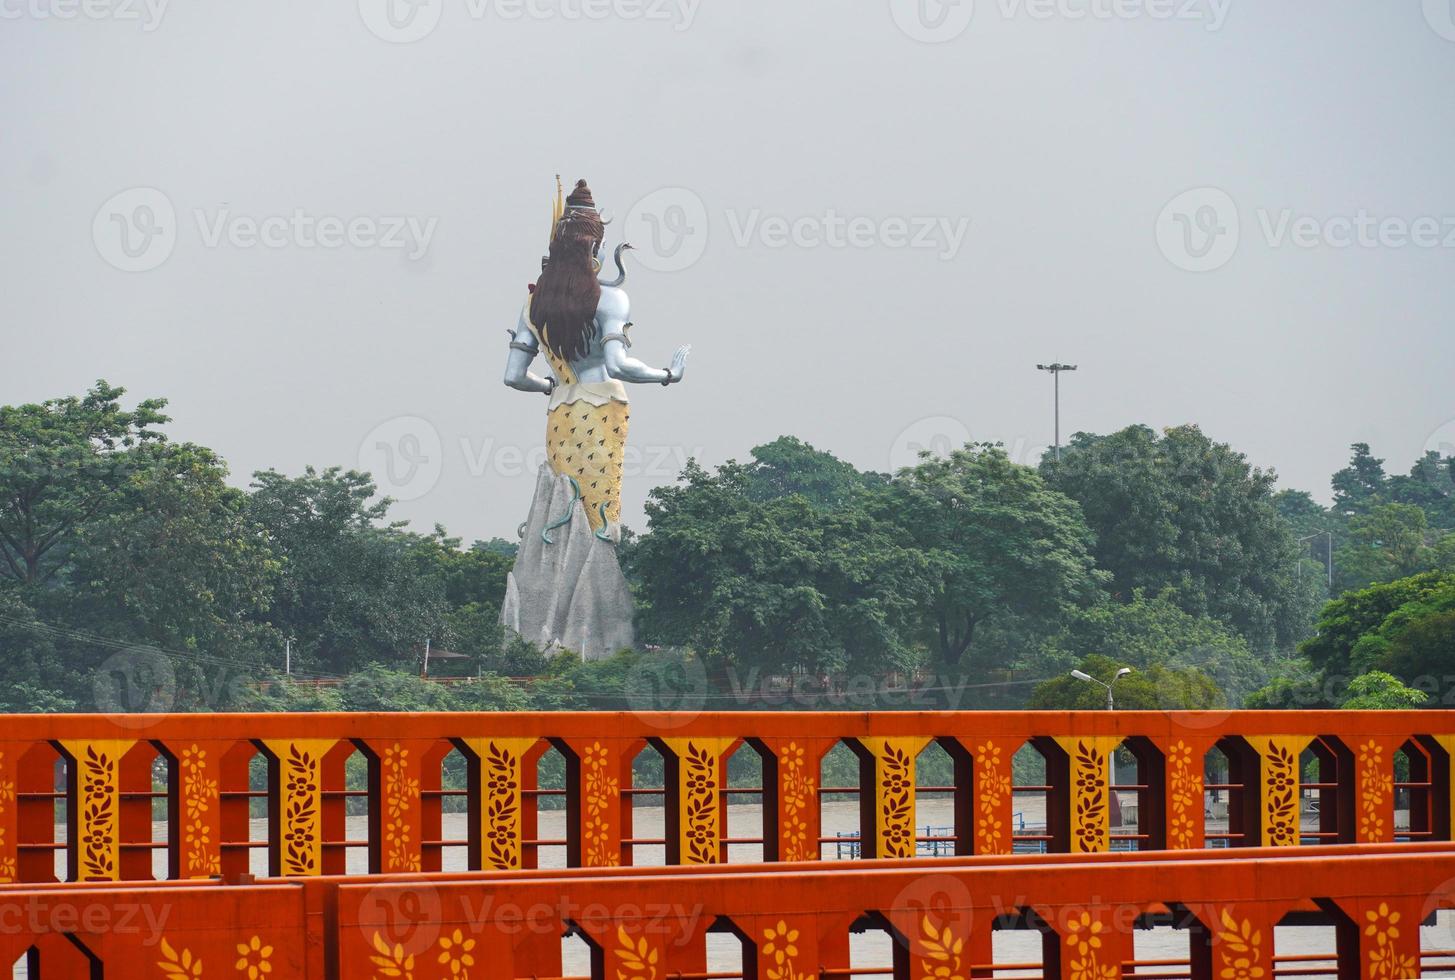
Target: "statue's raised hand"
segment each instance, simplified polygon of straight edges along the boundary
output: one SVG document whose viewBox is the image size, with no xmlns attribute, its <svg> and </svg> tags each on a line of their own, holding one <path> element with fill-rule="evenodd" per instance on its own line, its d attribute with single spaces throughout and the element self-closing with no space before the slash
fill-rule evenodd
<svg viewBox="0 0 1455 980">
<path fill-rule="evenodd" d="M 685 366 L 691 351 L 691 345 L 684 345 L 675 352 L 668 370 L 669 376 L 669 383 L 675 383 L 681 381 L 685 372 Z"/>
</svg>

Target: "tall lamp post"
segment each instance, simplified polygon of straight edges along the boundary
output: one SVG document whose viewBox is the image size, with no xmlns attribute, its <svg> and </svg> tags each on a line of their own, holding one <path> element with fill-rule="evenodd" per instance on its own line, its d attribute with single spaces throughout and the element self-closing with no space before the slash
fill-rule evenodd
<svg viewBox="0 0 1455 980">
<path fill-rule="evenodd" d="M 1059 421 L 1059 374 L 1064 371 L 1076 371 L 1078 366 L 1055 362 L 1050 364 L 1038 364 L 1036 369 L 1052 373 L 1054 381 L 1055 401 L 1054 421 L 1055 431 L 1055 446 L 1054 451 L 1055 459 L 1059 461 L 1061 457 L 1061 453 Z"/>
<path fill-rule="evenodd" d="M 1332 574 L 1332 559 L 1333 539 L 1332 532 L 1326 530 L 1298 539 L 1299 545 L 1317 538 L 1327 536 L 1326 566 L 1328 587 L 1332 590 L 1333 585 Z M 1302 558 L 1298 566 L 1298 577 L 1301 578 L 1302 572 Z"/>
<path fill-rule="evenodd" d="M 1071 676 L 1081 681 L 1092 683 L 1102 686 L 1106 691 L 1106 710 L 1114 710 L 1113 685 L 1119 680 L 1132 672 L 1131 667 L 1124 667 L 1119 669 L 1110 683 L 1103 682 L 1078 669 L 1071 670 Z"/>
</svg>

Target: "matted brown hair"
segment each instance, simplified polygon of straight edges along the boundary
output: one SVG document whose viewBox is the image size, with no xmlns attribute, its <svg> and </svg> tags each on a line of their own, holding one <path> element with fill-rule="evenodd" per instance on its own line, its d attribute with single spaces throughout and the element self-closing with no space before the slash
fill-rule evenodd
<svg viewBox="0 0 1455 980">
<path fill-rule="evenodd" d="M 587 353 L 594 331 L 594 319 L 602 292 L 593 261 L 604 236 L 604 226 L 585 180 L 579 180 L 566 201 L 566 208 L 550 244 L 548 259 L 533 292 L 530 309 L 531 320 L 540 331 L 542 343 L 561 359 L 568 361 L 578 359 Z"/>
</svg>

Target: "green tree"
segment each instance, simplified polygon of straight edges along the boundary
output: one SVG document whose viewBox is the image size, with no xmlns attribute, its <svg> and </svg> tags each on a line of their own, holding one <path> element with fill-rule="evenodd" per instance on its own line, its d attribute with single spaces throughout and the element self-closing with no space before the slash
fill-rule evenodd
<svg viewBox="0 0 1455 980">
<path fill-rule="evenodd" d="M 444 638 L 448 612 L 444 582 L 432 575 L 421 555 L 432 547 L 396 525 L 384 523 L 390 500 L 374 500 L 375 486 L 369 475 L 335 468 L 317 471 L 309 467 L 302 476 L 290 478 L 272 471 L 256 473 L 247 511 L 264 532 L 283 565 L 271 619 L 281 634 L 296 638 L 296 664 L 342 674 L 371 663 L 413 663 L 426 639 Z"/>
<path fill-rule="evenodd" d="M 1341 512 L 1357 512 L 1367 509 L 1382 496 L 1387 478 L 1382 459 L 1374 458 L 1368 443 L 1356 443 L 1351 446 L 1351 460 L 1347 466 L 1334 474 L 1331 481 L 1334 492 L 1334 510 Z"/>
<path fill-rule="evenodd" d="M 1167 596 L 1150 597 L 1138 590 L 1127 604 L 1103 603 L 1075 613 L 1064 632 L 1048 644 L 1041 669 L 1061 673 L 1092 655 L 1103 655 L 1121 666 L 1130 666 L 1143 673 L 1160 666 L 1179 670 L 1194 669 L 1210 678 L 1234 705 L 1241 704 L 1244 698 L 1269 680 L 1266 662 L 1251 653 L 1243 637 L 1219 621 L 1187 613 Z"/>
<path fill-rule="evenodd" d="M 1076 433 L 1059 461 L 1048 455 L 1040 465 L 1049 485 L 1079 502 L 1096 537 L 1096 564 L 1112 573 L 1112 593 L 1124 602 L 1138 589 L 1171 596 L 1186 612 L 1217 618 L 1237 629 L 1259 655 L 1290 645 L 1305 635 L 1322 587 L 1317 577 L 1298 575 L 1300 550 L 1287 522 L 1281 518 L 1273 500 L 1274 473 L 1251 467 L 1242 454 L 1209 439 L 1195 425 L 1167 429 L 1160 437 L 1147 426 L 1133 426 L 1108 436 Z"/>
<path fill-rule="evenodd" d="M 1346 593 L 1325 605 L 1316 623 L 1316 634 L 1300 646 L 1300 652 L 1323 677 L 1350 678 L 1374 668 L 1387 650 L 1387 638 L 1378 635 L 1391 615 L 1408 606 L 1416 606 L 1431 598 L 1439 601 L 1455 589 L 1455 578 L 1437 573 L 1427 573 Z"/>
<path fill-rule="evenodd" d="M 881 485 L 888 479 L 883 474 L 862 473 L 849 464 L 794 437 L 782 436 L 772 442 L 751 449 L 752 463 L 745 469 L 746 491 L 753 500 L 766 501 L 796 495 L 802 496 L 818 507 L 842 506 L 850 502 L 855 493 L 865 487 Z"/>
<path fill-rule="evenodd" d="M 162 438 L 154 426 L 165 423 L 164 400 L 145 400 L 129 412 L 120 406 L 125 390 L 100 381 L 83 396 L 53 399 L 37 405 L 0 406 L 0 577 L 34 586 L 47 582 L 63 565 L 77 530 L 98 515 L 129 479 L 133 460 L 130 448 Z"/>
<path fill-rule="evenodd" d="M 798 491 L 764 500 L 754 489 L 756 464 L 727 462 L 713 474 L 690 462 L 677 484 L 652 490 L 647 506 L 649 530 L 629 551 L 630 569 L 639 586 L 641 639 L 650 642 L 687 645 L 725 666 L 838 670 L 854 663 L 886 670 L 913 662 L 916 613 L 925 598 L 925 559 L 886 522 L 875 519 L 857 493 L 839 507 L 823 508 Z"/>
<path fill-rule="evenodd" d="M 1414 504 L 1402 503 L 1375 504 L 1365 512 L 1350 518 L 1347 538 L 1335 555 L 1339 581 L 1347 588 L 1361 588 L 1374 583 L 1391 581 L 1438 568 L 1444 559 L 1443 533 L 1429 528 L 1426 511 Z"/>
<path fill-rule="evenodd" d="M 1350 682 L 1347 696 L 1342 705 L 1344 709 L 1363 710 L 1402 710 L 1421 706 L 1430 699 L 1425 692 L 1406 687 L 1399 679 L 1388 673 L 1376 671 L 1361 675 Z"/>
<path fill-rule="evenodd" d="M 1103 577 L 1095 568 L 1091 553 L 1092 537 L 1075 503 L 1048 487 L 1034 469 L 1013 463 L 1000 446 L 983 444 L 968 446 L 940 459 L 926 453 L 918 465 L 901 471 L 878 499 L 880 520 L 898 525 L 902 536 L 928 562 L 930 601 L 923 609 L 921 632 L 945 663 L 958 664 L 975 641 L 977 630 L 996 617 L 1022 617 L 1051 630 L 1070 612 L 1095 600 Z"/>
<path fill-rule="evenodd" d="M 1116 708 L 1122 710 L 1205 710 L 1226 707 L 1226 701 L 1216 683 L 1195 668 L 1174 668 L 1158 664 L 1144 671 L 1136 671 L 1116 681 L 1113 687 Z M 1105 709 L 1106 691 L 1101 685 L 1080 680 L 1067 674 L 1041 683 L 1033 690 L 1027 705 L 1033 709 L 1090 710 Z M 1077 669 L 1103 683 L 1111 683 L 1121 666 L 1115 659 L 1094 654 L 1084 659 Z"/>
<path fill-rule="evenodd" d="M 67 574 L 66 619 L 73 626 L 181 652 L 204 652 L 244 663 L 277 646 L 279 637 L 264 624 L 280 565 L 245 515 L 247 495 L 226 483 L 227 469 L 219 457 L 201 446 L 154 441 L 133 450 L 128 480 L 113 493 L 106 509 L 77 531 Z"/>
</svg>

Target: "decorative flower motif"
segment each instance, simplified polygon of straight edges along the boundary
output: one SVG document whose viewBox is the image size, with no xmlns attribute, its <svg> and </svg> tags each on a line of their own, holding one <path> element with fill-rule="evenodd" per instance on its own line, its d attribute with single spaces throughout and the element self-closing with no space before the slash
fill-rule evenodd
<svg viewBox="0 0 1455 980">
<path fill-rule="evenodd" d="M 1246 955 L 1225 960 L 1224 968 L 1220 972 L 1221 980 L 1260 980 L 1264 975 L 1264 969 Z"/>
<path fill-rule="evenodd" d="M 272 971 L 272 964 L 268 961 L 274 950 L 273 946 L 263 944 L 259 936 L 255 935 L 246 943 L 236 944 L 236 951 L 239 957 L 234 966 L 238 972 L 246 973 L 248 980 L 256 980 Z"/>
<path fill-rule="evenodd" d="M 403 980 L 413 980 L 413 971 L 415 967 L 415 957 L 411 954 L 407 955 L 402 945 L 397 943 L 392 946 L 376 931 L 372 943 L 374 948 L 379 955 L 371 955 L 370 959 L 381 977 Z"/>
<path fill-rule="evenodd" d="M 195 821 L 187 825 L 185 831 L 185 842 L 199 848 L 206 848 L 210 843 L 210 828 L 202 823 Z"/>
<path fill-rule="evenodd" d="M 779 920 L 776 926 L 765 929 L 764 934 L 765 944 L 763 948 L 764 955 L 773 956 L 774 962 L 781 965 L 786 957 L 791 958 L 797 957 L 798 951 L 796 944 L 800 934 L 798 929 L 790 929 L 784 920 Z"/>
<path fill-rule="evenodd" d="M 1079 956 L 1086 957 L 1093 950 L 1101 949 L 1102 941 L 1099 934 L 1103 931 L 1103 922 L 1094 921 L 1090 913 L 1082 912 L 1077 916 L 1073 916 L 1067 923 L 1068 934 L 1067 944 L 1075 948 Z"/>
<path fill-rule="evenodd" d="M 472 954 L 477 942 L 473 939 L 465 939 L 461 930 L 455 929 L 451 936 L 440 938 L 439 945 L 442 950 L 437 959 L 438 964 L 449 966 L 451 976 L 468 976 L 468 968 L 473 966 L 475 961 Z"/>
<path fill-rule="evenodd" d="M 1378 946 L 1382 947 L 1401 935 L 1397 925 L 1401 918 L 1401 913 L 1391 910 L 1386 902 L 1381 902 L 1377 910 L 1372 909 L 1365 912 L 1365 917 L 1368 923 L 1365 929 L 1365 934 L 1374 938 Z"/>
</svg>

